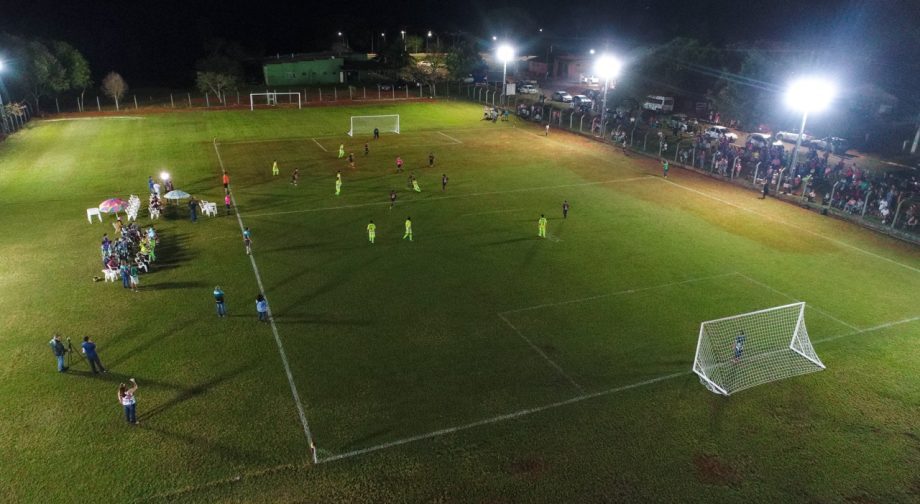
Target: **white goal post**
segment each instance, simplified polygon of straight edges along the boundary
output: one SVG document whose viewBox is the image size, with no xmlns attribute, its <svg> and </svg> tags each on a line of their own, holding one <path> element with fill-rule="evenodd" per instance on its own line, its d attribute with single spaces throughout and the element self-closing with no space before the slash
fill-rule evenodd
<svg viewBox="0 0 920 504">
<path fill-rule="evenodd" d="M 259 103 L 256 103 L 256 97 L 265 97 L 264 104 L 270 106 L 274 106 L 278 105 L 278 96 L 288 96 L 288 103 L 293 104 L 293 96 L 297 96 L 296 101 L 299 109 L 302 108 L 302 97 L 300 92 L 265 92 L 263 93 L 250 93 L 250 109 L 253 110 L 256 105 L 262 105 L 264 100 L 258 100 Z"/>
<path fill-rule="evenodd" d="M 825 366 L 816 354 L 809 339 L 804 320 L 805 302 L 791 304 L 724 318 L 703 322 L 700 329 L 693 370 L 708 389 L 718 394 L 727 395 L 758 385 L 824 369 Z"/>
<path fill-rule="evenodd" d="M 375 128 L 382 132 L 400 133 L 400 117 L 397 113 L 396 115 L 353 116 L 350 119 L 350 127 L 347 133 L 350 137 L 356 134 L 368 134 L 373 132 Z"/>
</svg>

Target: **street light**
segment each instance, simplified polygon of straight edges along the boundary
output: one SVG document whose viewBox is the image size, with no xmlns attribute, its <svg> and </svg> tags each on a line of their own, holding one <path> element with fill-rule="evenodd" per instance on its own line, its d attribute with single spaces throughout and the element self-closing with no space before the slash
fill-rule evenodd
<svg viewBox="0 0 920 504">
<path fill-rule="evenodd" d="M 493 34 L 492 39 L 493 41 L 497 41 L 497 36 L 494 36 Z"/>
<path fill-rule="evenodd" d="M 593 48 L 589 50 L 589 53 L 592 55 L 596 54 L 595 53 L 595 51 Z"/>
<path fill-rule="evenodd" d="M 426 53 L 430 52 L 429 51 L 429 47 L 430 39 L 432 36 L 432 32 L 430 29 L 427 33 L 426 44 Z"/>
<path fill-rule="evenodd" d="M 595 63 L 595 73 L 605 80 L 604 92 L 602 110 L 602 129 L 601 134 L 605 137 L 607 107 L 607 101 L 608 87 L 611 79 L 615 79 L 618 75 L 622 66 L 619 60 L 609 55 L 601 55 Z"/>
<path fill-rule="evenodd" d="M 502 100 L 504 104 L 507 87 L 506 81 L 507 69 L 507 64 L 509 60 L 513 59 L 514 55 L 514 51 L 512 47 L 506 44 L 499 46 L 496 53 L 499 60 L 503 62 L 502 94 Z"/>
<path fill-rule="evenodd" d="M 403 39 L 404 45 L 404 51 L 408 50 L 407 49 L 405 35 L 406 34 L 405 30 L 400 30 L 402 41 Z"/>
<path fill-rule="evenodd" d="M 2 77 L 0 77 L 0 123 L 2 123 L 2 131 L 5 135 L 9 133 L 9 129 L 7 125 L 6 118 L 5 108 L 3 104 L 2 95 L 3 86 Z M 2 60 L 0 60 L 0 73 L 2 73 L 5 68 L 5 62 Z"/>
<path fill-rule="evenodd" d="M 798 132 L 796 143 L 791 162 L 790 171 L 795 170 L 798 152 L 801 146 L 808 114 L 812 112 L 817 112 L 827 108 L 836 95 L 836 88 L 833 83 L 819 78 L 805 78 L 794 82 L 790 85 L 786 93 L 786 101 L 787 105 L 803 114 L 800 128 Z"/>
</svg>

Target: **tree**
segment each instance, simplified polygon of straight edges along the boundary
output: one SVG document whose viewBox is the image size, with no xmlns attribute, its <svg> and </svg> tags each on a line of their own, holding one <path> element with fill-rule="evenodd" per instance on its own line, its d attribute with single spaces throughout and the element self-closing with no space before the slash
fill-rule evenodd
<svg viewBox="0 0 920 504">
<path fill-rule="evenodd" d="M 465 38 L 458 41 L 447 53 L 445 59 L 445 64 L 449 77 L 455 79 L 460 79 L 469 75 L 484 65 L 482 58 L 477 50 L 474 42 Z"/>
<path fill-rule="evenodd" d="M 120 74 L 113 71 L 106 75 L 102 83 L 102 89 L 105 94 L 115 100 L 116 110 L 120 110 L 119 105 L 119 101 L 124 95 L 128 88 L 127 84 Z"/>
<path fill-rule="evenodd" d="M 412 35 L 407 35 L 404 44 L 408 53 L 418 53 L 423 51 L 424 45 L 424 41 L 421 37 Z"/>
<path fill-rule="evenodd" d="M 54 54 L 63 67 L 64 75 L 69 90 L 80 91 L 80 100 L 82 105 L 85 90 L 92 85 L 89 63 L 81 53 L 68 43 L 60 41 L 53 41 L 52 48 Z"/>
<path fill-rule="evenodd" d="M 20 71 L 20 80 L 28 95 L 34 100 L 36 111 L 40 111 L 40 99 L 51 94 L 56 94 L 67 89 L 69 84 L 64 67 L 44 43 L 36 40 L 24 42 L 17 52 L 22 64 Z"/>
<path fill-rule="evenodd" d="M 206 72 L 198 71 L 196 78 L 196 83 L 199 90 L 203 92 L 211 92 L 216 95 L 221 103 L 224 103 L 224 98 L 225 91 L 237 89 L 239 83 L 236 77 L 228 74 L 213 72 Z"/>
</svg>

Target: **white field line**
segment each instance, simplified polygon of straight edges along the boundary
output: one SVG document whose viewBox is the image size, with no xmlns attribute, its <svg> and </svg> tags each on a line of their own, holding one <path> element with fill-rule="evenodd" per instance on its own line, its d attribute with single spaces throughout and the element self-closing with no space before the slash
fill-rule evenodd
<svg viewBox="0 0 920 504">
<path fill-rule="evenodd" d="M 563 370 L 561 366 L 554 361 L 544 352 L 528 338 L 502 314 L 497 315 L 524 341 L 553 368 L 575 388 L 579 392 L 583 393 L 584 389 L 570 376 Z"/>
<path fill-rule="evenodd" d="M 757 285 L 781 295 L 797 302 L 801 302 L 802 301 L 784 292 L 778 290 L 745 274 L 739 272 L 738 275 Z M 830 319 L 835 321 L 853 330 L 859 330 L 859 328 L 838 318 L 808 302 L 806 302 L 806 306 L 807 306 Z"/>
<path fill-rule="evenodd" d="M 42 122 L 51 122 L 74 121 L 85 121 L 105 119 L 117 119 L 138 120 L 142 120 L 146 117 L 128 116 L 99 116 L 97 117 L 85 117 L 67 118 L 47 119 Z"/>
<path fill-rule="evenodd" d="M 736 275 L 740 275 L 740 273 L 734 272 L 726 273 L 703 277 L 692 278 L 686 280 L 657 285 L 602 294 L 581 298 L 573 299 L 557 302 L 547 303 L 501 312 L 499 316 L 544 308 L 564 305 L 588 301 L 609 297 L 665 288 L 680 285 L 704 281 Z"/>
<path fill-rule="evenodd" d="M 343 133 L 338 135 L 323 135 L 312 137 L 285 137 L 261 139 L 241 140 L 235 141 L 221 142 L 222 145 L 251 144 L 254 143 L 265 143 L 295 141 L 304 141 L 314 139 L 348 139 L 347 134 Z M 478 131 L 484 131 L 488 128 L 454 128 L 449 130 L 455 132 Z M 404 132 L 407 134 L 418 133 L 439 133 L 439 131 L 428 129 L 422 129 L 418 130 Z"/>
<path fill-rule="evenodd" d="M 820 339 L 812 341 L 812 343 L 823 343 L 851 336 L 871 332 L 913 322 L 920 320 L 920 316 L 913 317 L 896 321 L 885 323 L 865 329 L 859 329 L 852 332 L 843 334 Z"/>
<path fill-rule="evenodd" d="M 314 463 L 317 463 L 317 457 L 316 450 L 312 434 L 310 430 L 304 409 L 294 381 L 291 369 L 271 311 L 271 307 L 269 304 L 268 311 L 268 315 L 271 328 L 283 365 L 303 429 Z M 256 263 L 254 258 L 255 254 L 253 251 L 249 256 L 250 261 L 257 283 L 260 292 L 265 294 L 264 286 Z M 239 212 L 233 193 L 231 193 L 231 198 L 241 232 L 241 234 L 244 230 L 244 225 Z M 225 171 L 221 156 L 216 139 L 213 144 L 222 172 Z"/>
<path fill-rule="evenodd" d="M 788 222 L 765 213 L 762 213 L 707 193 L 660 177 L 653 177 L 656 179 L 688 191 L 733 207 L 762 217 L 769 220 L 783 224 L 790 227 L 824 239 L 840 246 L 854 250 L 872 257 L 877 258 L 917 273 L 920 273 L 920 268 L 915 267 L 899 262 L 895 260 L 858 247 L 854 245 L 830 237 L 811 230 Z"/>
<path fill-rule="evenodd" d="M 526 210 L 525 208 L 517 208 L 515 209 L 508 209 L 488 211 L 471 213 L 463 214 L 459 217 L 475 216 L 480 215 L 496 214 L 503 213 L 507 213 Z"/>
<path fill-rule="evenodd" d="M 329 152 L 328 151 L 323 145 L 318 142 L 316 138 L 311 138 L 312 141 L 321 149 L 325 152 Z"/>
<path fill-rule="evenodd" d="M 416 203 L 421 203 L 453 199 L 506 194 L 535 191 L 589 186 L 616 183 L 622 183 L 657 178 L 649 175 L 616 179 L 594 182 L 589 182 L 548 186 L 541 186 L 500 191 L 493 191 L 465 194 L 456 194 L 402 202 L 399 204 Z M 305 209 L 276 212 L 256 213 L 247 215 L 251 218 L 298 213 L 306 213 L 347 209 L 367 207 L 371 206 L 390 205 L 389 201 L 376 202 Z"/>
<path fill-rule="evenodd" d="M 441 131 L 438 131 L 437 133 L 451 140 L 457 144 L 462 144 L 464 143 L 460 140 L 445 133 Z"/>
</svg>

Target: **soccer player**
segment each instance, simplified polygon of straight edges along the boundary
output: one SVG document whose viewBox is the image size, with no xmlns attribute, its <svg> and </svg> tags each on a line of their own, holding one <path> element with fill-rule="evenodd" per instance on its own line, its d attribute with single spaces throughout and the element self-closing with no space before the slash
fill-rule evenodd
<svg viewBox="0 0 920 504">
<path fill-rule="evenodd" d="M 251 231 L 247 226 L 242 233 L 245 249 L 247 255 L 251 255 L 252 247 Z"/>
<path fill-rule="evenodd" d="M 567 200 L 564 200 L 562 207 L 564 220 L 565 219 L 567 218 L 567 214 L 570 208 L 570 206 Z"/>
<path fill-rule="evenodd" d="M 733 346 L 734 357 L 733 358 L 733 362 L 738 363 L 742 357 L 743 353 L 746 336 L 743 330 L 741 330 L 735 339 L 735 342 Z"/>
<path fill-rule="evenodd" d="M 353 153 L 349 153 L 348 156 L 348 163 L 353 167 L 355 162 L 354 159 L 354 155 Z"/>
<path fill-rule="evenodd" d="M 548 124 L 546 124 L 545 127 L 545 131 L 544 135 L 548 137 L 548 134 L 550 129 L 550 125 Z"/>
<path fill-rule="evenodd" d="M 433 153 L 430 152 L 428 156 L 429 167 L 433 167 L 435 158 L 433 154 Z"/>
<path fill-rule="evenodd" d="M 397 173 L 398 173 L 402 172 L 403 168 L 403 161 L 400 156 L 397 156 L 396 161 Z"/>
<path fill-rule="evenodd" d="M 335 184 L 336 189 L 335 194 L 336 196 L 340 195 L 342 184 L 342 180 L 340 172 L 338 172 Z"/>
<path fill-rule="evenodd" d="M 395 205 L 397 198 L 397 194 L 395 190 L 391 190 L 390 195 L 390 205 L 389 209 L 392 210 Z"/>
<path fill-rule="evenodd" d="M 295 168 L 292 174 L 291 180 L 291 184 L 295 186 L 295 188 L 298 184 L 299 174 L 299 169 Z"/>
<path fill-rule="evenodd" d="M 369 153 L 369 148 L 368 143 L 365 143 L 364 146 L 364 154 L 366 157 Z"/>
<path fill-rule="evenodd" d="M 443 193 L 446 189 L 446 185 L 448 184 L 448 176 L 447 178 L 446 174 L 442 174 L 442 180 L 441 178 L 442 186 L 442 191 Z"/>
<path fill-rule="evenodd" d="M 367 226 L 368 238 L 370 243 L 373 244 L 375 243 L 376 226 L 372 220 L 371 220 Z"/>
<path fill-rule="evenodd" d="M 403 238 L 404 240 L 408 238 L 410 242 L 413 241 L 412 225 L 411 219 L 408 215 L 407 218 L 405 222 L 405 233 Z"/>
<path fill-rule="evenodd" d="M 538 237 L 546 238 L 546 230 L 547 220 L 544 214 L 540 214 L 542 215 L 538 221 Z"/>
<path fill-rule="evenodd" d="M 412 183 L 412 187 L 415 192 L 421 192 L 417 179 L 416 179 L 413 175 L 411 179 Z"/>
<path fill-rule="evenodd" d="M 668 177 L 669 167 L 669 162 L 665 159 L 661 159 L 661 163 L 663 168 L 663 177 L 666 178 Z"/>
<path fill-rule="evenodd" d="M 375 140 L 379 139 L 380 134 L 379 132 L 379 128 L 377 128 L 375 127 L 373 131 L 373 139 Z"/>
<path fill-rule="evenodd" d="M 222 182 L 225 189 L 228 189 L 230 181 L 229 173 L 225 172 L 224 171 L 222 178 Z"/>
<path fill-rule="evenodd" d="M 280 172 L 277 160 L 273 160 L 272 171 L 272 175 L 274 176 L 278 176 Z"/>
<path fill-rule="evenodd" d="M 344 144 L 340 144 L 338 156 L 338 158 L 342 158 L 346 156 L 345 155 Z"/>
</svg>

